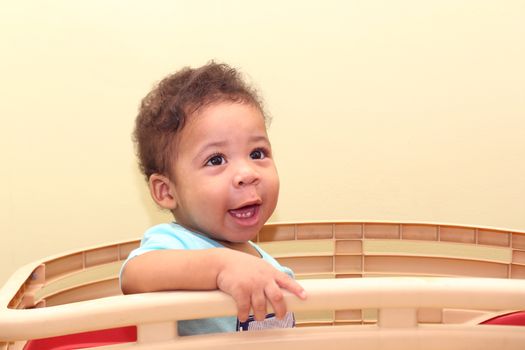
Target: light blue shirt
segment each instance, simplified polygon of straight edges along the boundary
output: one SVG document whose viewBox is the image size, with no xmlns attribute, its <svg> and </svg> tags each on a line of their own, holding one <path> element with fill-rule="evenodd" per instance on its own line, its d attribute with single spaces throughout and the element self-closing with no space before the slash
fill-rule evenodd
<svg viewBox="0 0 525 350">
<path fill-rule="evenodd" d="M 175 223 L 157 225 L 147 230 L 143 238 L 139 247 L 131 252 L 122 267 L 121 274 L 127 262 L 132 258 L 150 251 L 166 249 L 177 249 L 192 250 L 216 248 L 226 248 L 218 242 L 206 236 L 189 230 Z M 237 318 L 233 316 L 231 317 L 225 317 L 201 319 L 181 321 L 178 322 L 178 331 L 180 336 L 189 335 L 210 333 L 229 332 L 235 332 L 237 329 Z M 255 244 L 251 242 L 249 243 L 256 249 L 263 259 L 279 270 L 286 273 L 293 278 L 293 272 L 288 268 L 282 266 L 272 257 Z"/>
</svg>

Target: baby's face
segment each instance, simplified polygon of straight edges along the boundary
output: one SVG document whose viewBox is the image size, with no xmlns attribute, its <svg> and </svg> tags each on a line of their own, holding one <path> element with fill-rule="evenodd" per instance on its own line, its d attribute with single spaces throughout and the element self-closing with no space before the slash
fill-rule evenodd
<svg viewBox="0 0 525 350">
<path fill-rule="evenodd" d="M 264 119 L 259 109 L 249 104 L 226 102 L 220 102 L 209 106 L 193 115 L 179 135 L 176 146 L 176 152 L 171 171 L 174 178 L 174 190 L 177 203 L 174 213 L 178 223 L 216 239 L 231 242 L 243 242 L 253 239 L 273 212 L 277 202 L 279 187 L 279 180 L 272 156 L 270 143 L 267 134 Z"/>
</svg>

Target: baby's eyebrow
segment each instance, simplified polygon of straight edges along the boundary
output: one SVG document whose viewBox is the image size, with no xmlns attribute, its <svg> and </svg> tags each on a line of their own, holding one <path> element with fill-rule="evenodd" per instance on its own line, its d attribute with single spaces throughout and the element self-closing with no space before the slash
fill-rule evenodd
<svg viewBox="0 0 525 350">
<path fill-rule="evenodd" d="M 227 141 L 226 140 L 223 140 L 219 141 L 214 141 L 204 144 L 199 150 L 194 158 L 194 160 L 197 160 L 201 158 L 203 154 L 207 153 L 209 148 L 210 149 L 224 147 L 227 143 Z"/>
<path fill-rule="evenodd" d="M 228 144 L 226 140 L 222 140 L 220 141 L 214 141 L 204 144 L 201 148 L 201 152 L 204 150 L 209 148 L 222 147 Z"/>
<path fill-rule="evenodd" d="M 258 142 L 263 141 L 269 144 L 270 143 L 268 137 L 265 135 L 257 135 L 250 137 L 249 141 L 252 142 Z"/>
</svg>

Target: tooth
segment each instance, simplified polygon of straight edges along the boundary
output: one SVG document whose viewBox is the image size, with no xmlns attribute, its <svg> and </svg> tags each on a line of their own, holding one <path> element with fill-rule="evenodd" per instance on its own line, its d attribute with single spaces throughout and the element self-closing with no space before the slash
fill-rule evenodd
<svg viewBox="0 0 525 350">
<path fill-rule="evenodd" d="M 248 212 L 240 213 L 234 213 L 235 217 L 240 218 L 248 218 L 253 216 L 253 212 L 251 211 L 246 211 Z"/>
</svg>

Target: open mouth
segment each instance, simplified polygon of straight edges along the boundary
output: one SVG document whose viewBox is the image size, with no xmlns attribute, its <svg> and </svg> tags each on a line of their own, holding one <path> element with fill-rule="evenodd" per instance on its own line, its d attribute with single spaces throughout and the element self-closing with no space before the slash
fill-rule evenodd
<svg viewBox="0 0 525 350">
<path fill-rule="evenodd" d="M 254 204 L 250 205 L 247 205 L 236 209 L 232 209 L 228 211 L 232 216 L 238 219 L 248 219 L 254 217 L 258 212 L 260 205 L 261 204 Z"/>
</svg>

